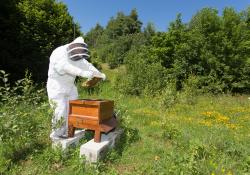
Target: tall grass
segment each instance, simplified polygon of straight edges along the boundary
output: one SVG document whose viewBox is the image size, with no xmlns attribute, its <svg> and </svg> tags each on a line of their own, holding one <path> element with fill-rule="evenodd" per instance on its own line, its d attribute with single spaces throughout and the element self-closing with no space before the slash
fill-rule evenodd
<svg viewBox="0 0 250 175">
<path fill-rule="evenodd" d="M 45 91 L 35 86 L 28 75 L 14 86 L 10 87 L 5 73 L 1 73 L 2 84 L 1 88 L 0 129 L 0 174 L 250 174 L 250 136 L 249 132 L 250 116 L 250 100 L 244 95 L 235 96 L 229 95 L 196 95 L 188 85 L 182 93 L 172 92 L 170 87 L 165 93 L 155 97 L 146 96 L 142 97 L 121 95 L 113 82 L 118 70 L 103 69 L 109 79 L 90 90 L 82 89 L 80 80 L 78 84 L 80 98 L 98 98 L 113 99 L 116 105 L 115 110 L 124 132 L 120 141 L 115 148 L 109 152 L 105 159 L 94 165 L 83 164 L 85 158 L 79 159 L 79 148 L 70 150 L 66 153 L 62 153 L 61 150 L 53 150 L 49 139 L 50 127 L 52 112 L 49 107 Z M 82 139 L 81 143 L 87 141 Z M 174 100 L 169 101 L 169 97 Z"/>
</svg>

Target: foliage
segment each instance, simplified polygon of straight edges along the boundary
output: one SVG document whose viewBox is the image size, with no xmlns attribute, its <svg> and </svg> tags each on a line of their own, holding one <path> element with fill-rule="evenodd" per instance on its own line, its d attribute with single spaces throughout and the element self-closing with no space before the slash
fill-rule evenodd
<svg viewBox="0 0 250 175">
<path fill-rule="evenodd" d="M 159 104 L 161 107 L 170 108 L 177 103 L 178 103 L 178 99 L 179 95 L 177 91 L 176 90 L 176 82 L 168 82 L 165 88 L 162 90 L 160 92 L 157 96 L 158 100 L 159 100 Z"/>
<path fill-rule="evenodd" d="M 101 36 L 104 31 L 103 27 L 99 24 L 97 23 L 95 27 L 90 30 L 87 34 L 85 38 L 86 39 L 86 43 L 88 43 L 88 46 L 92 48 L 96 47 L 97 46 L 97 42 L 100 36 Z"/>
<path fill-rule="evenodd" d="M 156 34 L 156 30 L 154 24 L 150 22 L 146 25 L 146 26 L 143 31 L 143 33 L 147 42 L 150 42 L 153 35 L 154 36 Z"/>
<path fill-rule="evenodd" d="M 7 171 L 14 162 L 19 160 L 25 158 L 26 154 L 35 150 L 40 146 L 41 141 L 39 141 L 45 133 L 42 133 L 41 130 L 47 125 L 42 117 L 44 112 L 48 110 L 48 105 L 44 103 L 40 104 L 44 99 L 45 94 L 43 89 L 40 90 L 35 87 L 31 79 L 31 75 L 26 72 L 26 77 L 16 82 L 16 86 L 10 87 L 8 80 L 8 74 L 1 70 L 0 80 L 2 81 L 2 85 L 0 88 L 0 102 L 1 106 L 0 115 L 1 120 L 0 121 L 0 153 L 1 157 L 0 162 L 0 173 Z M 32 108 L 36 108 L 36 110 L 31 110 Z M 34 140 L 34 135 L 37 137 Z"/>
<path fill-rule="evenodd" d="M 128 75 L 126 80 L 121 81 L 121 84 L 125 84 L 122 88 L 124 93 L 130 93 L 133 89 L 133 94 L 141 94 L 142 91 L 150 88 L 150 94 L 158 92 L 156 90 L 164 87 L 155 81 L 163 82 L 166 80 L 176 81 L 176 90 L 184 89 L 183 82 L 188 81 L 189 77 L 196 77 L 196 88 L 200 89 L 204 92 L 220 93 L 225 92 L 249 92 L 249 75 L 250 70 L 249 59 L 250 51 L 247 43 L 250 37 L 247 13 L 237 13 L 231 8 L 225 8 L 222 16 L 218 16 L 217 10 L 209 8 L 204 8 L 195 15 L 188 24 L 183 24 L 180 15 L 178 15 L 176 21 L 172 22 L 167 32 L 158 33 L 151 37 L 151 41 L 149 45 L 144 45 L 144 50 L 140 47 L 135 50 L 129 50 L 124 59 Z M 153 74 L 159 77 L 147 77 L 148 74 Z M 155 64 L 159 65 L 160 69 L 155 69 Z M 161 69 L 161 74 L 158 73 Z M 154 81 L 154 84 L 149 83 Z M 144 80 L 143 82 L 139 80 Z"/>
<path fill-rule="evenodd" d="M 0 169 L 2 174 L 100 174 L 249 174 L 249 111 L 249 101 L 247 96 L 218 95 L 214 96 L 195 96 L 195 103 L 182 102 L 182 93 L 192 96 L 191 89 L 196 87 L 196 77 L 191 77 L 183 83 L 184 90 L 180 92 L 176 91 L 176 82 L 166 82 L 171 91 L 170 96 L 174 96 L 177 100 L 167 108 L 163 105 L 158 105 L 159 97 L 143 97 L 123 95 L 117 92 L 117 87 L 112 85 L 118 71 L 117 69 L 110 70 L 102 67 L 109 80 L 102 83 L 91 93 L 85 90 L 79 88 L 80 98 L 98 98 L 115 100 L 115 109 L 119 120 L 124 131 L 120 141 L 113 150 L 109 152 L 105 159 L 92 166 L 84 163 L 84 158 L 79 159 L 79 145 L 74 149 L 70 149 L 67 153 L 51 148 L 51 143 L 48 136 L 50 132 L 51 114 L 44 90 L 39 93 L 39 88 L 32 85 L 28 75 L 22 82 L 27 85 L 13 90 L 17 87 L 9 87 L 6 74 L 1 70 L 1 80 L 5 82 L 1 84 L 0 134 L 2 139 L 0 143 Z M 26 101 L 29 97 L 34 101 Z M 15 95 L 8 94 L 11 90 Z M 85 143 L 86 138 L 81 143 Z"/>
<path fill-rule="evenodd" d="M 107 34 L 109 38 L 114 39 L 120 36 L 123 36 L 129 34 L 137 33 L 141 31 L 141 27 L 142 23 L 138 20 L 138 17 L 136 9 L 133 9 L 130 14 L 131 15 L 126 16 L 122 13 L 124 12 L 118 12 L 116 18 L 111 18 L 107 25 L 105 32 L 105 34 Z"/>
<path fill-rule="evenodd" d="M 124 65 L 125 65 L 128 73 L 128 81 L 122 74 L 119 80 L 121 85 L 121 92 L 129 94 L 155 94 L 164 89 L 167 81 L 172 81 L 176 82 L 176 91 L 183 89 L 183 82 L 188 80 L 191 75 L 197 77 L 197 88 L 205 92 L 219 93 L 228 92 L 249 92 L 250 60 L 250 45 L 249 41 L 250 37 L 249 23 L 250 15 L 250 7 L 247 7 L 243 12 L 237 12 L 232 8 L 224 8 L 222 15 L 218 15 L 218 10 L 211 8 L 204 8 L 197 12 L 188 23 L 184 24 L 181 19 L 181 15 L 178 14 L 176 20 L 169 24 L 169 29 L 165 32 L 157 32 L 152 23 L 148 23 L 142 30 L 142 23 L 139 19 L 136 9 L 131 10 L 130 14 L 127 15 L 119 11 L 115 17 L 111 17 L 106 26 L 102 26 L 98 24 L 87 33 L 85 38 L 91 49 L 91 55 L 93 62 L 100 64 L 106 62 L 112 69 Z M 35 80 L 45 80 L 47 72 L 48 58 L 52 50 L 56 47 L 71 41 L 74 32 L 72 26 L 75 25 L 72 18 L 67 12 L 67 8 L 63 3 L 52 0 L 41 0 L 37 1 L 23 0 L 14 0 L 12 1 L 1 1 L 1 26 L 0 35 L 2 39 L 0 43 L 1 51 L 1 69 L 5 70 L 11 73 L 10 79 L 19 79 L 23 77 L 26 69 L 31 71 Z M 76 24 L 76 35 L 80 35 L 79 26 Z M 135 72 L 133 67 L 140 66 L 141 71 Z M 153 61 L 149 61 L 153 56 Z M 157 79 L 157 76 L 162 77 Z M 155 80 L 148 80 L 151 78 Z"/>
<path fill-rule="evenodd" d="M 226 92 L 249 92 L 250 62 L 250 29 L 250 6 L 246 10 L 238 13 L 233 8 L 225 8 L 220 17 L 215 9 L 205 8 L 196 13 L 188 24 L 184 24 L 179 14 L 166 32 L 156 32 L 152 24 L 148 24 L 142 32 L 136 9 L 126 16 L 121 11 L 115 18 L 111 18 L 106 28 L 97 24 L 86 36 L 86 41 L 90 44 L 92 60 L 100 66 L 100 62 L 107 62 L 112 70 L 105 68 L 104 71 L 107 76 L 107 81 L 90 90 L 79 89 L 80 98 L 105 98 L 115 100 L 117 116 L 124 133 L 115 149 L 110 150 L 105 160 L 98 162 L 95 167 L 84 163 L 84 158 L 79 160 L 79 147 L 64 154 L 61 150 L 52 150 L 49 137 L 52 112 L 49 107 L 44 89 L 38 87 L 31 79 L 31 75 L 27 72 L 25 78 L 17 81 L 11 86 L 8 74 L 0 70 L 0 174 L 141 174 L 249 174 L 250 170 L 249 135 L 249 101 L 247 96 L 215 95 L 201 95 L 201 92 L 211 92 L 215 94 Z M 54 47 L 69 41 L 73 32 L 71 27 L 74 22 L 67 12 L 66 6 L 53 0 L 42 0 L 36 1 L 22 0 L 2 1 L 1 12 L 1 47 L 2 65 L 7 70 L 14 70 L 18 73 L 14 77 L 21 77 L 28 66 L 37 80 L 45 75 L 45 59 Z M 93 137 L 90 132 L 81 143 Z M 76 32 L 80 34 L 78 26 Z"/>
<path fill-rule="evenodd" d="M 106 27 L 104 28 L 97 24 L 95 28 L 91 29 L 86 35 L 87 41 L 90 41 L 90 45 L 96 53 L 97 55 L 96 57 L 103 62 L 107 62 L 112 69 L 124 63 L 124 58 L 129 50 L 135 44 L 139 44 L 138 42 L 140 39 L 142 43 L 145 37 L 140 35 L 142 23 L 138 19 L 138 15 L 136 9 L 132 9 L 130 14 L 126 16 L 123 12 L 118 12 L 116 18 L 112 17 L 109 21 Z"/>
<path fill-rule="evenodd" d="M 54 48 L 69 42 L 73 39 L 73 25 L 76 25 L 75 35 L 80 35 L 79 25 L 75 24 L 72 17 L 69 14 L 65 5 L 54 0 L 39 0 L 35 1 L 27 0 L 15 0 L 13 1 L 1 1 L 1 24 L 0 35 L 1 39 L 0 46 L 1 47 L 0 54 L 1 55 L 0 68 L 10 73 L 11 73 L 10 81 L 20 79 L 24 77 L 26 68 L 32 72 L 34 79 L 40 81 L 46 79 L 49 57 Z"/>
<path fill-rule="evenodd" d="M 177 82 L 180 81 L 179 85 L 181 88 L 181 82 L 186 79 L 191 75 L 195 75 L 199 78 L 200 88 L 206 89 L 206 91 L 221 92 L 229 90 L 230 91 L 248 91 L 249 86 L 245 79 L 249 74 L 249 65 L 247 61 L 250 53 L 248 49 L 242 47 L 242 44 L 249 40 L 250 35 L 246 25 L 246 21 L 231 8 L 225 8 L 222 17 L 219 17 L 217 10 L 206 8 L 200 11 L 193 17 L 188 26 L 182 24 L 179 17 L 177 19 L 170 27 L 169 32 L 153 38 L 153 43 L 157 53 L 160 47 L 158 54 L 160 59 L 164 61 L 164 66 L 168 69 L 170 74 L 177 78 Z"/>
<path fill-rule="evenodd" d="M 116 86 L 118 86 L 121 92 L 134 95 L 143 95 L 141 94 L 148 95 L 150 94 L 153 95 L 160 91 L 166 84 L 166 80 L 164 80 L 165 75 L 165 71 L 164 69 L 158 61 L 157 63 L 157 57 L 154 57 L 156 56 L 150 54 L 150 52 L 147 47 L 136 47 L 132 49 L 131 50 L 126 57 L 126 75 L 125 77 L 123 72 L 118 77 L 116 81 Z"/>
</svg>

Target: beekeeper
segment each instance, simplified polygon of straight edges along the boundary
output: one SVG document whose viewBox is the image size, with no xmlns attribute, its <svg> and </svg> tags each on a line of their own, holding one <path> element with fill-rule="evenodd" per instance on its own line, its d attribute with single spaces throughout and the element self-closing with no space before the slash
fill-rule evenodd
<svg viewBox="0 0 250 175">
<path fill-rule="evenodd" d="M 78 76 L 88 78 L 88 81 L 94 77 L 98 77 L 104 79 L 106 78 L 105 74 L 100 72 L 90 63 L 87 60 L 89 57 L 87 45 L 82 37 L 78 37 L 72 42 L 68 44 L 59 47 L 55 49 L 52 53 L 50 57 L 50 61 L 49 65 L 47 87 L 47 91 L 50 104 L 54 111 L 54 115 L 52 119 L 52 133 L 50 134 L 50 138 L 53 139 L 60 137 L 67 137 L 67 124 L 68 106 L 69 100 L 74 100 L 78 98 L 78 94 L 77 89 L 74 82 L 77 75 Z"/>
</svg>

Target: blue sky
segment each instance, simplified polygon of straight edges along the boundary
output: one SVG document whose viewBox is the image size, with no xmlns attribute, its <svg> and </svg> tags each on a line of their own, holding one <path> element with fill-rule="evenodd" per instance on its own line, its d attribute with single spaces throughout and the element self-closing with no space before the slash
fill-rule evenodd
<svg viewBox="0 0 250 175">
<path fill-rule="evenodd" d="M 87 32 L 98 23 L 105 27 L 111 17 L 116 15 L 118 11 L 122 11 L 126 14 L 129 14 L 132 9 L 136 8 L 140 19 L 145 26 L 149 22 L 153 22 L 155 26 L 158 31 L 166 31 L 168 26 L 171 21 L 175 20 L 177 13 L 181 13 L 184 22 L 188 22 L 195 13 L 199 10 L 205 7 L 211 7 L 215 8 L 219 10 L 220 15 L 225 7 L 232 7 L 238 11 L 245 9 L 250 5 L 250 0 L 174 0 L 111 0 L 57 0 L 64 2 L 68 7 L 69 12 L 74 18 L 74 20 L 80 24 L 82 32 L 86 33 Z"/>
</svg>

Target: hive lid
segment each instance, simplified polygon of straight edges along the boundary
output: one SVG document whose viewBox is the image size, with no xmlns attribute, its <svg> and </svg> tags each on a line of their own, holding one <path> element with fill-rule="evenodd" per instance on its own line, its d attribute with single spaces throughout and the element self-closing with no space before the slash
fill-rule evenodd
<svg viewBox="0 0 250 175">
<path fill-rule="evenodd" d="M 91 104 L 96 105 L 102 103 L 109 102 L 113 102 L 113 100 L 101 99 L 78 99 L 76 100 L 71 100 L 68 102 L 75 104 Z"/>
</svg>

